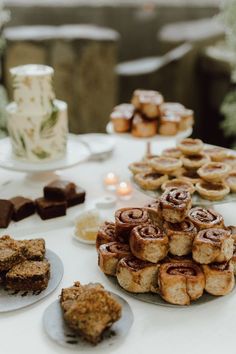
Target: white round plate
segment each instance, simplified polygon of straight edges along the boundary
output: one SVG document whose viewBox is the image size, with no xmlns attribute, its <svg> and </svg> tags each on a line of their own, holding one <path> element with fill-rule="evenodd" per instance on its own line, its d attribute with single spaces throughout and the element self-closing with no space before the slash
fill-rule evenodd
<svg viewBox="0 0 236 354">
<path fill-rule="evenodd" d="M 109 122 L 106 127 L 106 132 L 109 134 L 114 135 L 128 139 L 130 139 L 140 141 L 158 141 L 156 140 L 163 141 L 167 141 L 171 139 L 173 140 L 174 138 L 176 141 L 189 137 L 192 133 L 192 128 L 189 128 L 185 131 L 179 132 L 177 135 L 173 136 L 165 136 L 157 134 L 155 136 L 151 137 L 144 138 L 140 137 L 135 137 L 130 133 L 116 133 L 114 130 L 112 122 Z"/>
<path fill-rule="evenodd" d="M 26 291 L 27 292 L 21 291 L 17 292 L 13 290 L 8 290 L 0 289 L 0 313 L 14 311 L 23 308 L 27 307 L 41 300 L 46 297 L 54 291 L 58 286 L 63 276 L 64 271 L 63 264 L 60 258 L 51 250 L 46 250 L 46 257 L 50 264 L 50 277 L 48 285 L 46 289 L 40 292 L 36 292 L 34 293 Z"/>
<path fill-rule="evenodd" d="M 13 157 L 12 150 L 10 140 L 8 137 L 0 140 L 0 167 L 10 170 L 15 171 L 33 173 L 42 172 L 46 172 L 64 169 L 71 167 L 80 163 L 86 160 L 90 157 L 90 152 L 83 142 L 80 141 L 76 135 L 69 134 L 68 138 L 67 151 L 65 157 L 59 160 L 52 161 L 48 162 L 36 163 L 32 163 L 18 160 Z"/>
<path fill-rule="evenodd" d="M 118 289 L 125 293 L 125 294 L 130 296 L 138 300 L 160 306 L 167 307 L 177 308 L 179 307 L 184 308 L 206 304 L 209 302 L 221 299 L 224 298 L 221 296 L 214 296 L 209 294 L 205 292 L 203 294 L 198 300 L 191 302 L 190 306 L 178 305 L 173 304 L 166 302 L 159 294 L 148 292 L 150 293 L 132 293 L 125 290 L 120 286 L 116 278 L 116 277 L 106 275 L 106 277 L 109 281 L 111 283 Z M 225 296 L 235 295 L 234 293 L 236 288 L 234 287 L 233 291 L 229 294 Z"/>
<path fill-rule="evenodd" d="M 107 329 L 104 333 L 102 341 L 96 345 L 96 348 L 91 344 L 75 334 L 66 324 L 63 318 L 63 315 L 59 301 L 57 300 L 47 307 L 43 315 L 43 325 L 46 332 L 51 339 L 61 345 L 61 346 L 73 349 L 73 348 L 77 351 L 96 351 L 96 349 L 104 349 L 109 348 L 109 353 L 112 352 L 112 348 L 120 344 L 127 334 L 133 323 L 134 318 L 132 310 L 130 306 L 126 300 L 116 294 L 111 293 L 114 298 L 122 305 L 122 315 L 120 319 L 112 325 L 110 329 Z"/>
<path fill-rule="evenodd" d="M 114 149 L 115 145 L 115 139 L 112 137 L 106 134 L 94 133 L 90 133 L 92 134 L 83 134 L 78 136 L 79 140 L 83 142 L 84 142 L 84 144 L 88 146 L 89 149 L 91 154 L 91 158 L 98 157 L 98 156 L 111 153 Z"/>
</svg>

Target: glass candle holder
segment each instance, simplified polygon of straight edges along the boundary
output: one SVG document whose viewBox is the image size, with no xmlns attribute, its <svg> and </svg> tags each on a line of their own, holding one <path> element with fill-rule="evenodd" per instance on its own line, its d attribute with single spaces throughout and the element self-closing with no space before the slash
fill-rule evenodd
<svg viewBox="0 0 236 354">
<path fill-rule="evenodd" d="M 113 191 L 115 191 L 118 183 L 119 183 L 119 179 L 118 175 L 113 172 L 108 172 L 105 176 L 103 180 L 104 185 L 106 190 Z"/>
<path fill-rule="evenodd" d="M 116 193 L 119 198 L 120 199 L 124 200 L 128 200 L 132 197 L 133 189 L 130 183 L 125 181 L 123 181 L 119 183 L 116 189 Z"/>
</svg>

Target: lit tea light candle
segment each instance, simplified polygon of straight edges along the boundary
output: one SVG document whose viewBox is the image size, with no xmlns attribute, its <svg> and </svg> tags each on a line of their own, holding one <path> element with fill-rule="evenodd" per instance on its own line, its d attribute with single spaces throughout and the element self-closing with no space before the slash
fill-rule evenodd
<svg viewBox="0 0 236 354">
<path fill-rule="evenodd" d="M 125 200 L 127 200 L 131 198 L 133 190 L 131 184 L 128 182 L 120 182 L 117 187 L 116 192 L 119 198 Z"/>
<path fill-rule="evenodd" d="M 104 178 L 103 183 L 104 181 L 104 185 L 107 190 L 114 190 L 112 191 L 116 190 L 116 187 L 119 182 L 119 177 L 113 172 L 109 172 Z"/>
</svg>

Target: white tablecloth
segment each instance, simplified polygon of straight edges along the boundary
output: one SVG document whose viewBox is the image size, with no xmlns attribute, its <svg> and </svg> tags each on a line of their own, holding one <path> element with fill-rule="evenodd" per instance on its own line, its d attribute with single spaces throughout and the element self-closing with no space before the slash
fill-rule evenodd
<svg viewBox="0 0 236 354">
<path fill-rule="evenodd" d="M 60 173 L 62 177 L 72 179 L 87 190 L 87 201 L 85 205 L 72 208 L 66 217 L 42 222 L 37 215 L 31 217 L 9 227 L 8 233 L 17 238 L 29 238 L 44 237 L 48 248 L 56 252 L 61 258 L 64 264 L 64 277 L 57 290 L 48 297 L 32 306 L 21 310 L 5 314 L 0 314 L 0 354 L 33 354 L 69 353 L 74 351 L 59 346 L 48 338 L 42 326 L 42 315 L 47 306 L 57 298 L 62 287 L 70 286 L 76 279 L 83 283 L 94 282 L 101 282 L 106 288 L 118 293 L 125 298 L 130 304 L 134 313 L 134 323 L 128 335 L 124 341 L 107 350 L 99 350 L 99 346 L 91 349 L 91 352 L 103 353 L 142 354 L 149 351 L 153 353 L 162 352 L 167 354 L 190 353 L 235 353 L 235 346 L 234 337 L 236 326 L 235 312 L 236 306 L 236 290 L 228 296 L 217 299 L 209 304 L 182 308 L 172 308 L 156 306 L 138 301 L 124 294 L 108 282 L 97 266 L 97 257 L 94 247 L 81 244 L 72 238 L 72 221 L 77 214 L 86 207 L 90 207 L 95 199 L 105 194 L 102 183 L 102 178 L 106 172 L 111 170 L 119 173 L 123 179 L 129 179 L 128 163 L 138 159 L 145 153 L 145 147 L 143 143 L 117 138 L 116 149 L 112 157 L 104 162 L 87 162 Z M 17 194 L 35 197 L 42 195 L 42 186 L 31 184 L 26 180 L 24 174 L 0 170 L 0 185 L 7 181 L 11 182 L 0 188 L 0 197 L 11 197 Z M 214 207 L 225 216 L 226 224 L 236 224 L 236 204 L 231 203 Z M 116 207 L 142 205 L 147 201 L 147 197 L 136 191 L 134 197 L 129 202 L 119 202 Z M 159 152 L 167 146 L 174 146 L 174 142 L 168 141 L 160 143 L 156 142 L 154 152 Z"/>
</svg>

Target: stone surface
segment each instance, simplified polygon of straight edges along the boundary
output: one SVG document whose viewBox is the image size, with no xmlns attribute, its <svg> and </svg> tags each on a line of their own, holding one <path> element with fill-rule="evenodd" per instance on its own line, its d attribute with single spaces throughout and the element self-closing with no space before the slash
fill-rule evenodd
<svg viewBox="0 0 236 354">
<path fill-rule="evenodd" d="M 11 94 L 11 84 L 8 72 L 10 67 L 23 64 L 36 63 L 46 64 L 54 67 L 55 71 L 54 81 L 56 94 L 57 97 L 67 102 L 69 110 L 69 123 L 71 131 L 77 133 L 96 131 L 100 132 L 104 131 L 110 112 L 116 101 L 117 86 L 117 82 L 114 68 L 117 63 L 117 45 L 119 37 L 116 32 L 106 28 L 102 28 L 95 26 L 82 25 L 56 26 L 32 26 L 9 28 L 5 30 L 5 34 L 7 42 L 7 49 L 5 54 L 4 67 L 7 88 Z"/>
</svg>

